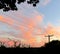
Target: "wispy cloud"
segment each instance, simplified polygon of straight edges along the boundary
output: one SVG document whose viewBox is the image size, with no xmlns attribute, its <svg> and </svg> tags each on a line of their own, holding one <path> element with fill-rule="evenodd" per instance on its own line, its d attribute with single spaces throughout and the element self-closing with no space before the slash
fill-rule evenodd
<svg viewBox="0 0 60 54">
<path fill-rule="evenodd" d="M 60 36 L 59 38 L 60 34 L 60 26 L 55 27 L 55 26 L 50 23 L 45 27 L 45 31 L 44 34 L 45 36 L 50 34 L 53 35 L 55 35 L 50 39 L 53 40 L 60 40 Z"/>
<path fill-rule="evenodd" d="M 19 21 L 12 18 L 11 17 L 8 17 L 6 16 L 5 18 L 4 16 L 1 15 L 0 17 L 0 22 L 7 24 L 12 27 L 13 29 L 17 29 L 17 31 L 21 31 L 17 34 L 17 37 L 19 37 L 20 38 L 22 36 L 23 39 L 25 39 L 27 41 L 27 43 L 29 43 L 33 45 L 33 43 L 35 43 L 36 41 L 35 42 L 36 38 L 34 37 L 34 32 L 36 28 L 38 28 L 38 25 L 37 24 L 40 22 L 41 23 L 43 19 L 43 15 L 36 11 L 35 11 L 31 14 L 31 17 L 29 16 L 29 17 L 26 17 L 26 16 L 22 15 L 21 16 L 19 15 L 19 16 L 17 14 L 19 20 L 21 20 L 22 19 L 22 21 Z M 21 18 L 21 17 L 23 17 Z M 22 18 L 23 18 L 23 19 Z"/>
<path fill-rule="evenodd" d="M 45 6 L 51 2 L 51 0 L 41 0 L 41 5 Z"/>
</svg>

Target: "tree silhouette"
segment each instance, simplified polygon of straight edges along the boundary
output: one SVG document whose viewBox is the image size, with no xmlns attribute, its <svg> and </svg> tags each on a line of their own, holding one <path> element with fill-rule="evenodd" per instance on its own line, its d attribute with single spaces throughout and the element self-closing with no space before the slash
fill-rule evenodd
<svg viewBox="0 0 60 54">
<path fill-rule="evenodd" d="M 38 2 L 39 4 L 39 0 L 28 0 L 30 1 L 24 0 L 0 0 L 0 9 L 3 9 L 3 11 L 15 10 L 19 10 L 18 9 L 16 5 L 16 3 L 19 4 L 26 2 L 29 4 L 33 4 L 34 8 Z"/>
<path fill-rule="evenodd" d="M 60 41 L 56 40 L 53 40 L 52 42 L 45 44 L 45 48 L 49 48 L 53 49 L 54 47 L 54 49 L 59 48 L 60 50 Z"/>
</svg>

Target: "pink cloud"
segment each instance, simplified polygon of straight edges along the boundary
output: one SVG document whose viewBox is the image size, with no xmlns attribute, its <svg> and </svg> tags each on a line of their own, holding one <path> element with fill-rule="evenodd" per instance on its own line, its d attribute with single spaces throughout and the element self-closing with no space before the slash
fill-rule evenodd
<svg viewBox="0 0 60 54">
<path fill-rule="evenodd" d="M 40 13 L 36 11 L 32 14 L 35 14 L 30 17 L 32 18 L 29 18 L 25 16 L 21 15 L 22 16 L 19 15 L 19 19 L 22 19 L 20 17 L 23 17 L 23 21 L 21 22 L 18 21 L 9 17 L 4 18 L 6 17 L 2 16 L 0 16 L 0 21 L 6 24 L 7 24 L 15 29 L 20 30 L 18 31 L 22 31 L 20 32 L 23 34 L 19 35 L 20 33 L 16 36 L 18 37 L 19 36 L 19 39 L 22 35 L 23 39 L 27 39 L 25 40 L 29 41 L 30 44 L 33 43 L 31 44 L 35 43 L 35 39 L 37 39 L 32 36 L 34 36 L 33 33 L 35 29 L 35 26 L 36 28 L 38 23 L 36 22 L 40 22 L 41 24 L 43 17 L 43 16 L 39 14 Z M 15 24 L 17 25 L 14 25 Z M 33 41 L 32 42 L 32 40 L 33 40 Z"/>
<path fill-rule="evenodd" d="M 50 23 L 45 27 L 44 37 L 45 36 L 46 36 L 50 34 L 50 35 L 54 35 L 51 40 L 60 40 L 60 26 L 57 26 L 57 27 L 53 25 Z"/>
</svg>

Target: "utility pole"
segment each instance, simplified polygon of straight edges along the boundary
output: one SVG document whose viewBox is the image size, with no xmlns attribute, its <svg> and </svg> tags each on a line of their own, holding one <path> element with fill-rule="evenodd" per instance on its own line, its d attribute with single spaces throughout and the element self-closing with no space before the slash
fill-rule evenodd
<svg viewBox="0 0 60 54">
<path fill-rule="evenodd" d="M 44 37 L 48 37 L 48 43 L 50 43 L 51 37 L 54 35 L 49 35 Z"/>
</svg>

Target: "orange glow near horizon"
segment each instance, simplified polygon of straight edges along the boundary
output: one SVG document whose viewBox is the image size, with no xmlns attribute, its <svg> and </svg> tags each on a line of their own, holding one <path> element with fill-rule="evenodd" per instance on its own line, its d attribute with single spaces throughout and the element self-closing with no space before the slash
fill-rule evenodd
<svg viewBox="0 0 60 54">
<path fill-rule="evenodd" d="M 25 39 L 26 40 L 26 44 L 29 44 L 34 47 L 34 46 L 37 47 L 37 46 L 41 46 L 44 45 L 44 43 L 46 43 L 48 41 L 46 40 L 47 38 L 45 38 L 46 35 L 48 35 L 48 34 L 53 34 L 55 36 L 50 39 L 53 40 L 57 39 L 60 40 L 60 37 L 59 36 L 60 36 L 60 31 L 59 30 L 60 30 L 60 27 L 55 27 L 52 24 L 48 24 L 49 25 L 44 28 L 45 29 L 43 35 L 34 35 L 34 32 L 36 30 L 36 27 L 38 28 L 37 31 L 35 33 L 37 33 L 37 34 L 39 33 L 42 32 L 43 29 L 40 28 L 39 29 L 36 22 L 40 22 L 41 23 L 43 19 L 42 18 L 43 18 L 43 16 L 39 16 L 39 15 L 36 16 L 34 18 L 35 18 L 35 20 L 34 19 L 25 19 L 25 20 L 23 20 L 26 23 L 22 25 L 20 25 L 20 22 L 13 19 L 11 18 L 5 18 L 6 17 L 0 16 L 0 22 L 2 22 L 9 25 L 10 26 L 14 28 L 17 29 L 22 32 L 22 35 L 21 35 L 23 39 Z M 13 42 L 10 42 L 8 43 L 11 47 L 14 43 Z M 15 28 L 14 23 L 16 23 L 17 25 Z M 20 38 L 19 34 L 17 36 L 19 36 L 19 38 Z M 43 37 L 45 37 L 43 38 Z M 58 37 L 56 38 L 56 37 Z"/>
</svg>

